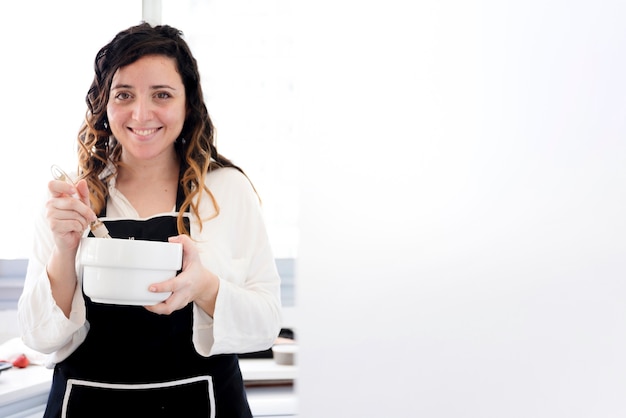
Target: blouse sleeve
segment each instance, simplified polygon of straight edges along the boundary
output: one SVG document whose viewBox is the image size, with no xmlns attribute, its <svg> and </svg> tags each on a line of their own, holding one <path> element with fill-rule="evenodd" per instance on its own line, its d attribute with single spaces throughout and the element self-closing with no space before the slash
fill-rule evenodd
<svg viewBox="0 0 626 418">
<path fill-rule="evenodd" d="M 35 219 L 34 232 L 34 242 L 27 269 L 23 291 L 18 302 L 18 319 L 22 340 L 29 347 L 37 351 L 52 355 L 48 357 L 48 367 L 70 355 L 85 339 L 88 327 L 84 302 L 79 284 L 74 295 L 70 317 L 66 317 L 53 298 L 46 269 L 46 265 L 54 245 L 52 234 L 46 222 L 44 208 Z"/>
<path fill-rule="evenodd" d="M 213 318 L 194 305 L 194 318 L 193 341 L 198 353 L 205 356 L 227 353 L 242 353 L 260 351 L 270 348 L 278 335 L 281 326 L 280 279 L 266 229 L 258 197 L 247 178 L 235 169 L 223 168 L 207 176 L 207 184 L 214 196 L 219 209 L 219 215 L 204 221 L 202 231 L 196 231 L 197 242 L 204 265 L 221 279 Z M 212 200 L 206 194 L 203 199 L 205 207 L 202 214 L 208 217 L 215 213 L 215 207 L 208 203 Z M 195 230 L 192 226 L 192 239 Z"/>
</svg>

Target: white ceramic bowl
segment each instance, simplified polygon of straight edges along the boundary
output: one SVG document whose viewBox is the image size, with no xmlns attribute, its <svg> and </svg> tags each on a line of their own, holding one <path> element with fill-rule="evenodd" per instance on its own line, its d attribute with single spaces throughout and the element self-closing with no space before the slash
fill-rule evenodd
<svg viewBox="0 0 626 418">
<path fill-rule="evenodd" d="M 110 239 L 86 237 L 81 239 L 78 257 L 83 283 L 84 292 L 95 302 L 112 304 L 148 306 L 156 304 L 166 299 L 172 293 L 168 292 L 154 293 L 148 290 L 149 285 L 174 277 L 182 265 L 182 244 L 174 243 L 140 240 Z"/>
<path fill-rule="evenodd" d="M 296 356 L 298 349 L 297 344 L 293 343 L 286 344 L 275 344 L 272 348 L 273 356 L 276 363 L 282 365 L 294 365 L 296 361 Z"/>
</svg>

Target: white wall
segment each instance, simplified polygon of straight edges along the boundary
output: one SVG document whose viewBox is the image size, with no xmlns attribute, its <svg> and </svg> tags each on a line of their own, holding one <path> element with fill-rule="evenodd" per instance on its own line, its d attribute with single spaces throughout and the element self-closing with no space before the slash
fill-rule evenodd
<svg viewBox="0 0 626 418">
<path fill-rule="evenodd" d="M 302 417 L 623 417 L 626 413 L 626 280 L 626 224 L 624 217 L 626 206 L 626 32 L 622 22 L 626 5 L 618 1 L 532 1 L 523 2 L 473 1 L 413 2 L 310 2 L 298 9 L 299 95 L 303 107 L 299 130 L 302 142 L 301 238 L 297 268 L 301 350 L 298 389 Z"/>
<path fill-rule="evenodd" d="M 85 96 L 93 78 L 93 61 L 99 49 L 111 40 L 118 31 L 141 21 L 141 1 L 115 0 L 107 1 L 106 7 L 96 2 L 77 2 L 73 0 L 14 0 L 0 2 L 0 18 L 5 35 L 1 44 L 0 79 L 3 83 L 0 110 L 0 180 L 2 195 L 0 207 L 0 259 L 28 258 L 32 244 L 33 216 L 40 211 L 45 202 L 51 164 L 58 164 L 69 172 L 76 169 L 76 137 L 86 111 Z"/>
<path fill-rule="evenodd" d="M 19 336 L 19 332 L 17 316 L 17 310 L 0 310 L 0 345 L 7 341 L 11 339 Z"/>
</svg>

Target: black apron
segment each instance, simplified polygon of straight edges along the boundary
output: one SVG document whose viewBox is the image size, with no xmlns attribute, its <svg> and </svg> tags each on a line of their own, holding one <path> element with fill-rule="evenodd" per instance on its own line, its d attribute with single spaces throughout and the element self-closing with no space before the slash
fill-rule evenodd
<svg viewBox="0 0 626 418">
<path fill-rule="evenodd" d="M 52 385 L 44 418 L 141 417 L 211 418 L 252 417 L 248 403 L 236 353 L 204 357 L 197 353 L 192 342 L 193 303 L 169 315 L 154 314 L 139 306 L 128 306 L 94 303 L 84 294 L 88 322 L 90 326 L 86 339 L 69 357 L 55 366 Z M 176 214 L 141 220 L 128 219 L 104 221 L 113 238 L 167 241 L 168 237 L 177 235 Z M 177 200 L 177 211 L 180 206 L 182 194 L 179 189 Z"/>
</svg>

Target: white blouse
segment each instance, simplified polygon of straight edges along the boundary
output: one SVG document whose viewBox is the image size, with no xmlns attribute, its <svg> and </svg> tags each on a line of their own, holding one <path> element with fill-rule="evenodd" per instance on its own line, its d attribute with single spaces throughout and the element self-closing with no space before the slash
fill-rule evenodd
<svg viewBox="0 0 626 418">
<path fill-rule="evenodd" d="M 191 236 L 197 245 L 204 266 L 220 277 L 220 285 L 213 318 L 194 305 L 193 342 L 198 353 L 205 356 L 227 353 L 244 353 L 264 350 L 271 347 L 281 327 L 280 282 L 258 198 L 247 178 L 233 168 L 221 168 L 208 174 L 205 180 L 219 207 L 219 215 L 214 217 L 216 210 L 209 195 L 204 194 L 199 210 L 204 223 L 201 232 L 197 218 L 191 217 Z M 24 289 L 18 304 L 18 317 L 23 341 L 30 348 L 48 354 L 47 366 L 52 367 L 69 356 L 84 340 L 89 330 L 80 276 L 73 300 L 70 318 L 66 317 L 53 298 L 45 266 L 55 244 L 43 208 L 35 223 L 35 236 L 33 250 L 27 270 Z M 128 201 L 115 187 L 113 179 L 109 185 L 106 219 L 126 218 L 139 219 L 138 214 Z"/>
</svg>

